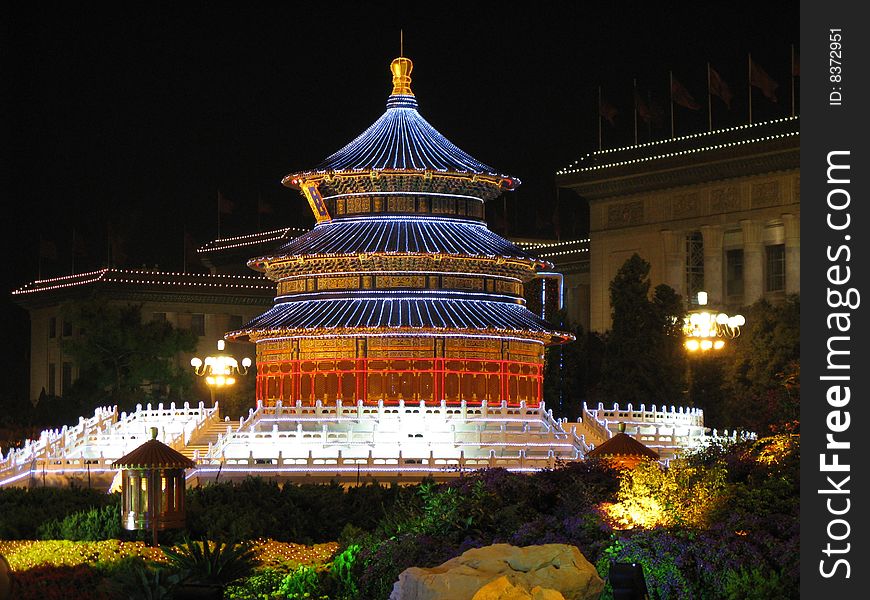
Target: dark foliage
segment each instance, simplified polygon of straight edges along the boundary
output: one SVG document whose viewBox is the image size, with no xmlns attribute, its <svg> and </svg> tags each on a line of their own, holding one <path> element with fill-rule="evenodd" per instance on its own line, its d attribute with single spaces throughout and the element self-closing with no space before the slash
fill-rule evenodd
<svg viewBox="0 0 870 600">
<path fill-rule="evenodd" d="M 598 399 L 623 403 L 646 404 L 672 403 L 684 392 L 684 359 L 681 347 L 682 341 L 679 324 L 684 312 L 681 298 L 667 285 L 658 285 L 650 298 L 649 264 L 635 253 L 620 268 L 610 285 L 610 301 L 612 312 L 612 328 L 608 332 Z"/>
<path fill-rule="evenodd" d="M 213 545 L 207 541 L 202 542 L 188 540 L 176 547 L 161 547 L 171 564 L 181 575 L 183 581 L 198 584 L 226 585 L 251 575 L 258 562 L 251 543 L 247 542 L 236 544 L 218 542 Z"/>
<path fill-rule="evenodd" d="M 575 341 L 550 347 L 545 350 L 545 364 L 543 394 L 546 405 L 553 410 L 556 416 L 576 420 L 581 414 L 583 401 L 590 396 L 599 382 L 604 349 L 603 341 L 598 334 L 584 331 L 582 326 L 569 322 L 565 311 L 560 311 L 550 320 L 562 330 L 571 331 L 576 337 Z"/>
<path fill-rule="evenodd" d="M 117 511 L 120 501 L 120 494 L 107 494 L 103 491 L 75 488 L 36 487 L 31 489 L 11 488 L 0 488 L 0 539 L 38 539 L 40 526 L 58 527 L 60 521 L 75 513 L 111 506 Z M 55 525 L 48 525 L 54 521 Z"/>
<path fill-rule="evenodd" d="M 596 553 L 609 540 L 609 533 L 592 509 L 599 503 L 613 500 L 618 487 L 615 471 L 605 463 L 588 461 L 529 476 L 513 474 L 503 469 L 488 469 L 439 486 L 429 482 L 402 491 L 394 508 L 375 533 L 365 542 L 356 566 L 362 598 L 386 598 L 401 571 L 411 566 L 434 566 L 471 548 L 502 542 L 516 544 L 555 542 L 575 544 L 586 553 Z"/>
<path fill-rule="evenodd" d="M 262 537 L 299 543 L 315 543 L 338 540 L 347 525 L 372 531 L 393 503 L 399 488 L 370 484 L 346 489 L 336 484 L 320 485 L 309 484 L 280 486 L 274 482 L 259 478 L 250 478 L 238 484 L 226 483 L 210 484 L 188 490 L 187 505 L 190 535 L 216 540 L 237 541 Z"/>
</svg>

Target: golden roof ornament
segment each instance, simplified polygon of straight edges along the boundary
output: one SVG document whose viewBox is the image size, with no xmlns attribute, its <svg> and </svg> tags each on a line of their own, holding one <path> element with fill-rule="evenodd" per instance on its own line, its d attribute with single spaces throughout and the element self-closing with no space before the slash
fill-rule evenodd
<svg viewBox="0 0 870 600">
<path fill-rule="evenodd" d="M 414 95 L 410 87 L 411 79 L 410 75 L 413 68 L 413 64 L 411 60 L 405 57 L 398 57 L 391 62 L 390 69 L 392 73 L 393 88 L 392 95 Z"/>
</svg>

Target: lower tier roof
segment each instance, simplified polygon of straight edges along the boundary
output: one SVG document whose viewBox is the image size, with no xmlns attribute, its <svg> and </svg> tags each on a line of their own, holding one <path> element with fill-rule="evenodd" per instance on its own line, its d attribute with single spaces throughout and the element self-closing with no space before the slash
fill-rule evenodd
<svg viewBox="0 0 870 600">
<path fill-rule="evenodd" d="M 549 324 L 520 304 L 494 301 L 460 299 L 349 299 L 301 301 L 280 303 L 247 324 L 241 330 L 229 333 L 228 337 L 237 339 L 258 338 L 269 333 L 280 335 L 325 335 L 331 332 L 352 335 L 356 329 L 359 335 L 420 333 L 429 335 L 450 334 L 515 336 L 557 343 L 572 340 L 571 334 L 557 331 Z"/>
</svg>

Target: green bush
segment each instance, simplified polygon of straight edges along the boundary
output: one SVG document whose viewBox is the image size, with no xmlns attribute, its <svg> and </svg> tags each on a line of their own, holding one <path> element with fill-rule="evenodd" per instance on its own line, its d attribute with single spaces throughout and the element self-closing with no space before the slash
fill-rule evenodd
<svg viewBox="0 0 870 600">
<path fill-rule="evenodd" d="M 118 505 L 108 505 L 101 508 L 92 508 L 70 514 L 60 520 L 53 519 L 37 527 L 37 537 L 44 540 L 57 539 L 77 541 L 98 541 L 121 538 L 123 531 L 121 525 L 120 510 Z"/>
<path fill-rule="evenodd" d="M 285 576 L 281 583 L 278 590 L 281 595 L 289 600 L 293 600 L 305 598 L 314 598 L 318 597 L 320 590 L 320 579 L 318 573 L 313 567 L 305 566 L 301 566 L 295 571 Z"/>
<path fill-rule="evenodd" d="M 261 569 L 254 574 L 248 577 L 228 586 L 225 592 L 224 597 L 230 600 L 263 600 L 263 598 L 271 598 L 276 597 L 279 589 L 287 574 L 282 571 L 274 569 Z"/>
<path fill-rule="evenodd" d="M 188 540 L 185 544 L 172 548 L 162 547 L 172 566 L 182 573 L 184 582 L 203 584 L 214 584 L 225 585 L 249 576 L 257 564 L 256 555 L 250 543 L 231 544 L 218 542 L 213 546 L 207 541 L 200 542 Z"/>
<path fill-rule="evenodd" d="M 10 488 L 0 488 L 0 539 L 14 540 L 21 539 L 39 539 L 38 528 L 54 520 L 61 521 L 69 515 L 94 508 L 120 505 L 120 494 L 107 494 L 103 491 L 73 487 L 67 488 L 38 487 L 30 489 Z"/>
</svg>

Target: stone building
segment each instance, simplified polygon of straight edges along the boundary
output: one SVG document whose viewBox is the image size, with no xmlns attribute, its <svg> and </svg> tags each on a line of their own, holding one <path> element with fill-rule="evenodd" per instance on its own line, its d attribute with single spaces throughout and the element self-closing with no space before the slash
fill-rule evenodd
<svg viewBox="0 0 870 600">
<path fill-rule="evenodd" d="M 62 349 L 63 340 L 80 334 L 63 316 L 63 307 L 67 302 L 92 298 L 114 304 L 138 304 L 142 306 L 142 318 L 148 320 L 165 320 L 175 327 L 192 330 L 198 337 L 197 355 L 204 355 L 213 351 L 216 340 L 222 339 L 226 331 L 239 327 L 270 305 L 275 291 L 274 284 L 261 276 L 170 272 L 156 270 L 105 268 L 96 271 L 34 281 L 12 291 L 13 299 L 28 311 L 30 318 L 30 375 L 29 398 L 34 403 L 43 391 L 50 396 L 61 396 L 78 377 L 80 368 Z M 179 364 L 187 368 L 190 359 L 189 355 L 178 357 Z"/>
<path fill-rule="evenodd" d="M 590 203 L 589 305 L 572 308 L 575 313 L 588 311 L 591 330 L 604 331 L 610 327 L 609 284 L 624 261 L 636 252 L 651 264 L 651 284 L 668 284 L 686 299 L 689 307 L 697 302 L 697 291 L 708 291 L 710 304 L 729 311 L 765 298 L 775 302 L 800 290 L 800 230 L 799 117 L 792 117 L 592 153 L 557 173 L 557 186 L 570 189 Z"/>
</svg>

